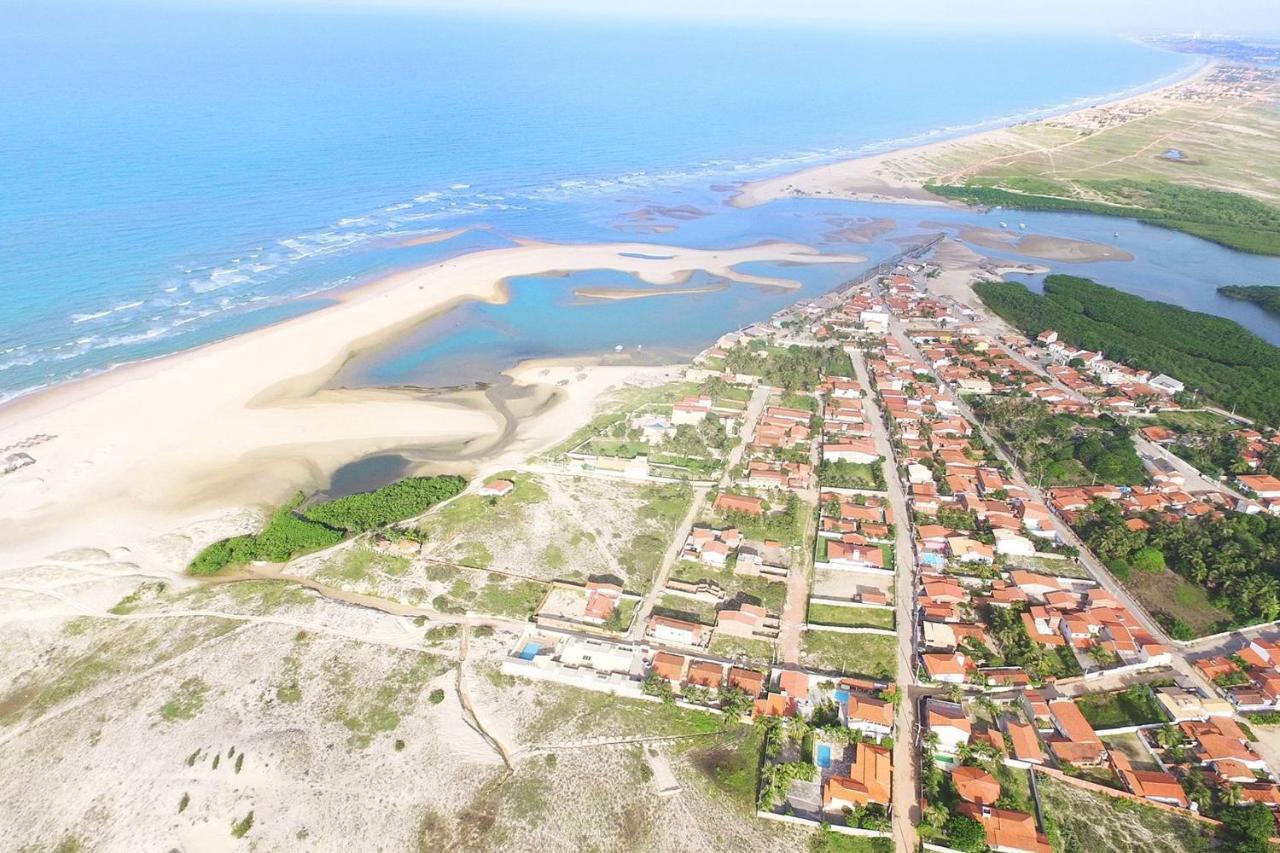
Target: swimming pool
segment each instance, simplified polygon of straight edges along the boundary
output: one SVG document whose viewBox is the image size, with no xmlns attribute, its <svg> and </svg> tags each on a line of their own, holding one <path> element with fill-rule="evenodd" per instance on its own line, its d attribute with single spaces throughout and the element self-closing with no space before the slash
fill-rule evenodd
<svg viewBox="0 0 1280 853">
<path fill-rule="evenodd" d="M 530 642 L 523 648 L 519 655 L 520 658 L 527 661 L 531 661 L 537 655 L 540 650 L 540 644 L 532 642 Z"/>
<path fill-rule="evenodd" d="M 831 747 L 826 744 L 819 744 L 817 748 L 817 767 L 825 769 L 831 766 Z"/>
</svg>

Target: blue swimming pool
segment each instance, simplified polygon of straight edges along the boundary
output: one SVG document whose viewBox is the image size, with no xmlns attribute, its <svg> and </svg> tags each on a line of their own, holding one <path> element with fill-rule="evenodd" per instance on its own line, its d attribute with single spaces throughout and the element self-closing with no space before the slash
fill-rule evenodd
<svg viewBox="0 0 1280 853">
<path fill-rule="evenodd" d="M 819 744 L 817 748 L 817 767 L 825 769 L 831 766 L 831 747 L 826 744 Z"/>
<path fill-rule="evenodd" d="M 842 689 L 838 689 L 833 692 L 837 703 L 846 704 L 849 699 L 849 694 L 848 690 Z"/>
<path fill-rule="evenodd" d="M 540 650 L 540 644 L 531 642 L 523 648 L 519 655 L 520 658 L 527 661 L 531 661 L 536 656 Z"/>
</svg>

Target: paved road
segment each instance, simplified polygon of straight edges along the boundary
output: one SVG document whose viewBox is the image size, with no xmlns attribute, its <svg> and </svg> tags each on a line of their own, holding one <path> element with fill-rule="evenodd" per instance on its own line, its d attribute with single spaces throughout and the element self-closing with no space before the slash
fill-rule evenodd
<svg viewBox="0 0 1280 853">
<path fill-rule="evenodd" d="M 1220 491 L 1238 499 L 1244 497 L 1219 481 L 1204 474 L 1184 460 L 1170 452 L 1167 448 L 1149 441 L 1136 432 L 1136 428 L 1142 426 L 1142 419 L 1132 419 L 1129 424 L 1134 427 L 1133 440 L 1138 453 L 1149 463 L 1147 467 L 1152 470 L 1161 470 L 1155 462 L 1159 459 L 1184 476 L 1186 492 L 1193 493 Z M 1025 367 L 1041 376 L 1046 382 L 1069 396 L 1073 401 L 1093 405 L 1093 401 L 1066 385 L 1050 374 L 1046 373 L 1042 365 L 1010 348 L 1005 349 L 1012 357 Z"/>
<path fill-rule="evenodd" d="M 1236 499 L 1243 499 L 1243 495 L 1221 482 L 1205 474 L 1161 445 L 1149 441 L 1135 431 L 1132 437 L 1136 450 L 1145 460 L 1159 460 L 1184 477 L 1186 491 L 1193 494 L 1207 492 L 1222 492 Z M 1159 466 L 1149 466 L 1159 470 Z M 1130 422 L 1136 426 L 1138 422 Z"/>
<path fill-rule="evenodd" d="M 1079 550 L 1079 561 L 1097 583 L 1138 618 L 1157 641 L 1170 647 L 1174 670 L 1211 695 L 1216 695 L 1213 686 L 1179 653 L 1170 637 L 1142 606 L 1110 573 L 1083 543 L 1072 528 L 1055 514 L 1051 514 L 1052 523 L 1061 541 Z M 976 417 L 962 396 L 955 394 L 959 410 L 979 432 L 998 456 L 1009 466 L 1012 480 L 1027 490 L 1034 500 L 1046 503 L 1042 491 L 1029 483 L 1013 460 Z M 918 349 L 907 337 L 901 323 L 895 316 L 890 319 L 890 331 L 902 344 L 906 353 L 923 360 Z"/>
<path fill-rule="evenodd" d="M 1208 637 L 1180 644 L 1180 652 L 1195 659 L 1234 654 L 1254 640 L 1261 639 L 1275 641 L 1280 640 L 1280 622 L 1271 622 L 1230 632 L 1224 635 Z"/>
<path fill-rule="evenodd" d="M 909 698 L 914 680 L 914 628 L 913 607 L 915 582 L 913 546 L 905 496 L 898 473 L 896 457 L 870 381 L 863 354 L 857 351 L 852 357 L 857 380 L 866 392 L 863 401 L 864 414 L 871 427 L 877 451 L 884 457 L 886 486 L 895 521 L 895 612 L 898 644 L 897 685 L 901 699 L 897 709 L 897 734 L 894 745 L 892 790 L 894 831 L 898 850 L 912 851 L 917 849 L 918 841 L 915 825 L 919 822 L 918 792 L 919 756 L 915 742 L 917 722 L 915 704 Z"/>
</svg>

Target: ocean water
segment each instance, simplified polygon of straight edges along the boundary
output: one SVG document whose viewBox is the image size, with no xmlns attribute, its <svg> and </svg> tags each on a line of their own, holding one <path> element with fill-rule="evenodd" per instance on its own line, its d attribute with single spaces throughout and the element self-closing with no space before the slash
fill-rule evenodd
<svg viewBox="0 0 1280 853">
<path fill-rule="evenodd" d="M 396 14 L 159 11 L 107 4 L 74 7 L 56 4 L 6 8 L 0 50 L 0 397 L 232 334 L 323 305 L 326 293 L 400 267 L 525 236 L 567 241 L 626 239 L 704 246 L 739 245 L 773 237 L 822 244 L 832 216 L 885 215 L 911 225 L 905 212 L 862 213 L 858 207 L 786 202 L 749 212 L 724 207 L 731 183 L 837 158 L 1061 110 L 1180 73 L 1196 60 L 1117 39 L 978 37 L 808 29 L 724 27 Z M 469 306 L 431 323 L 350 379 L 437 385 L 476 379 L 506 359 L 610 348 L 618 326 L 635 330 L 626 344 L 682 352 L 792 300 L 795 294 L 737 286 L 711 294 L 605 303 L 576 299 L 571 281 L 517 281 L 512 307 Z M 834 286 L 850 269 L 816 267 L 781 271 L 803 280 L 805 294 Z M 461 227 L 482 228 L 439 243 L 405 246 L 404 240 Z M 1207 244 L 1134 231 L 1133 241 L 1173 242 L 1193 254 Z M 1168 253 L 1148 251 L 1118 276 L 1139 276 Z M 1089 216 L 1040 219 L 1060 230 L 1095 228 Z M 874 258 L 897 249 L 882 241 L 854 249 Z M 1222 275 L 1211 249 L 1199 265 Z M 1169 270 L 1189 281 L 1197 265 Z"/>
</svg>

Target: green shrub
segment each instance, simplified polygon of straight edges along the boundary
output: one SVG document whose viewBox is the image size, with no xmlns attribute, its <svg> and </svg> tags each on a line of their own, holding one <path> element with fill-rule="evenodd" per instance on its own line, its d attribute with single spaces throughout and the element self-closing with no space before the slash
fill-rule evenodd
<svg viewBox="0 0 1280 853">
<path fill-rule="evenodd" d="M 188 567 L 188 574 L 203 576 L 213 575 L 228 567 L 243 565 L 253 561 L 285 562 L 299 555 L 332 546 L 348 536 L 417 515 L 434 504 L 460 493 L 466 484 L 465 479 L 455 476 L 405 479 L 371 492 L 354 495 L 310 507 L 299 513 L 298 508 L 306 498 L 299 492 L 291 502 L 275 510 L 261 533 L 233 537 L 213 543 L 198 554 Z"/>
<path fill-rule="evenodd" d="M 252 827 L 254 822 L 254 812 L 251 810 L 246 816 L 239 821 L 233 823 L 231 829 L 231 834 L 236 838 L 243 838 L 249 831 Z"/>
<path fill-rule="evenodd" d="M 466 480 L 460 476 L 410 477 L 371 492 L 356 494 L 308 508 L 304 513 L 308 518 L 333 528 L 345 530 L 351 533 L 362 532 L 418 515 L 433 505 L 458 494 L 466 487 Z"/>
</svg>

